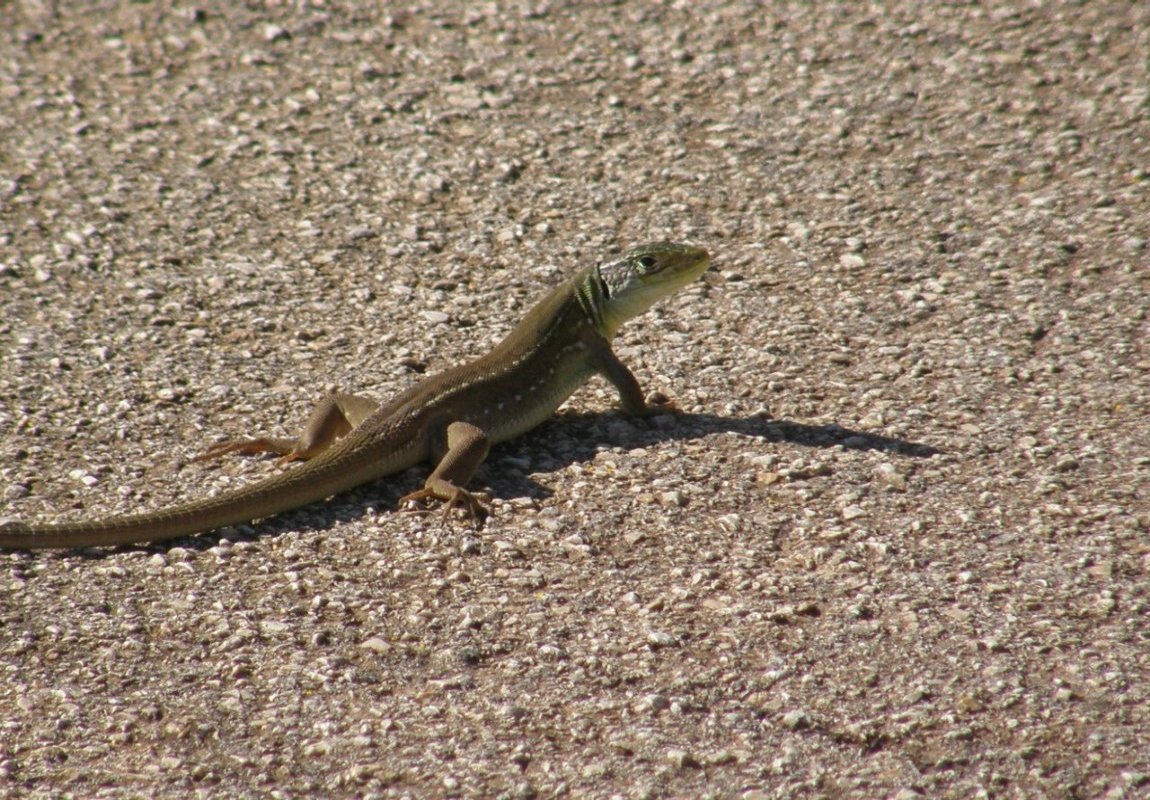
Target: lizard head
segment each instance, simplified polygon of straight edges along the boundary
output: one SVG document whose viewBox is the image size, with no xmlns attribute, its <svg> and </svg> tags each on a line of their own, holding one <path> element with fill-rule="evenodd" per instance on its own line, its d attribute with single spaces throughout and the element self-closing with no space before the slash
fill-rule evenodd
<svg viewBox="0 0 1150 800">
<path fill-rule="evenodd" d="M 601 283 L 597 286 L 596 315 L 601 322 L 601 333 L 609 339 L 613 337 L 622 323 L 646 311 L 657 301 L 698 278 L 706 269 L 710 262 L 710 255 L 701 248 L 689 245 L 666 242 L 659 242 L 641 245 L 628 251 L 618 260 L 599 266 L 597 272 Z"/>
</svg>

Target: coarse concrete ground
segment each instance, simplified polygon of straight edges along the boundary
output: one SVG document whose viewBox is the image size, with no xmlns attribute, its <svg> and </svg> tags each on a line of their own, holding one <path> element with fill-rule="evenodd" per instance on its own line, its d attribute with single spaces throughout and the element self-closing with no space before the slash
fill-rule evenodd
<svg viewBox="0 0 1150 800">
<path fill-rule="evenodd" d="M 483 352 L 566 273 L 644 240 L 692 240 L 714 253 L 713 272 L 622 331 L 616 348 L 649 390 L 673 397 L 682 414 L 635 421 L 616 412 L 610 385 L 596 379 L 536 432 L 495 449 L 475 483 L 494 495 L 494 516 L 481 531 L 394 508 L 426 475 L 419 469 L 270 521 L 158 545 L 76 553 L 0 555 L 0 794 L 10 797 L 1134 798 L 1150 794 L 1150 74 L 1150 6 L 1140 2 L 935 4 L 676 2 L 366 3 L 59 2 L 0 5 L 0 516 L 42 520 L 141 511 L 239 486 L 278 469 L 269 459 L 188 463 L 214 441 L 251 432 L 293 432 L 316 400 L 335 389 L 387 398 L 427 374 Z"/>
</svg>

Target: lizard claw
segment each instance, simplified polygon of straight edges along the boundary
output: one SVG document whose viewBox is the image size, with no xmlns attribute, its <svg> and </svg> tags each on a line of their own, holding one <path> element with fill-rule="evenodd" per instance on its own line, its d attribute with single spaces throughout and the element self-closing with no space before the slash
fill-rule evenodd
<svg viewBox="0 0 1150 800">
<path fill-rule="evenodd" d="M 458 489 L 454 496 L 445 504 L 442 516 L 444 522 L 448 521 L 451 510 L 457 507 L 464 511 L 465 515 L 475 522 L 480 527 L 491 513 L 486 503 L 490 502 L 490 497 L 485 493 L 472 493 L 462 489 Z"/>
<path fill-rule="evenodd" d="M 452 510 L 459 507 L 465 515 L 480 525 L 491 513 L 489 508 L 484 504 L 491 499 L 486 493 L 473 493 L 457 487 L 450 498 L 446 499 L 441 516 L 444 523 L 448 522 Z M 401 498 L 399 502 L 399 506 L 414 505 L 429 499 L 442 499 L 439 494 L 432 489 L 425 487 L 408 494 Z M 408 508 L 413 513 L 425 514 L 430 513 L 430 509 L 419 507 Z"/>
</svg>

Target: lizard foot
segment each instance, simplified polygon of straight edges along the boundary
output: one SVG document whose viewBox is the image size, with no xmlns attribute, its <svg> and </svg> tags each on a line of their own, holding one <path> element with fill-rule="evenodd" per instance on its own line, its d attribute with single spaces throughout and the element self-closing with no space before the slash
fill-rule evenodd
<svg viewBox="0 0 1150 800">
<path fill-rule="evenodd" d="M 455 508 L 459 508 L 463 511 L 465 516 L 473 520 L 480 526 L 491 513 L 490 509 L 484 504 L 491 500 L 486 493 L 479 492 L 473 493 L 461 488 L 456 487 L 451 496 L 447 498 L 443 508 L 442 519 L 445 523 L 450 517 L 451 511 Z M 410 504 L 419 504 L 428 499 L 443 499 L 437 492 L 432 489 L 426 487 L 410 493 L 401 498 L 399 502 L 400 507 Z M 430 513 L 430 509 L 418 507 L 411 510 L 417 513 L 425 514 Z"/>
<path fill-rule="evenodd" d="M 294 461 L 307 459 L 308 455 L 296 446 L 292 446 L 283 441 L 266 437 L 224 442 L 191 459 L 191 463 L 199 463 L 217 459 L 233 453 L 244 455 L 257 455 L 267 453 L 275 454 L 281 456 L 276 462 L 276 466 L 283 466 Z"/>
<path fill-rule="evenodd" d="M 646 399 L 646 403 L 642 411 L 635 416 L 642 418 L 649 418 L 661 415 L 668 415 L 679 416 L 684 413 L 678 406 L 675 401 L 664 394 L 660 392 L 654 392 Z"/>
</svg>

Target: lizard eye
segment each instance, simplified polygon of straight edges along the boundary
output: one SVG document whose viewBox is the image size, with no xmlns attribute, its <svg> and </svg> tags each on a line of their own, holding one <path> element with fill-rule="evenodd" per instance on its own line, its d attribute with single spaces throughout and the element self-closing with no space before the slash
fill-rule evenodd
<svg viewBox="0 0 1150 800">
<path fill-rule="evenodd" d="M 656 266 L 657 260 L 654 256 L 648 255 L 644 255 L 638 259 L 638 263 L 644 270 L 648 270 Z"/>
</svg>

